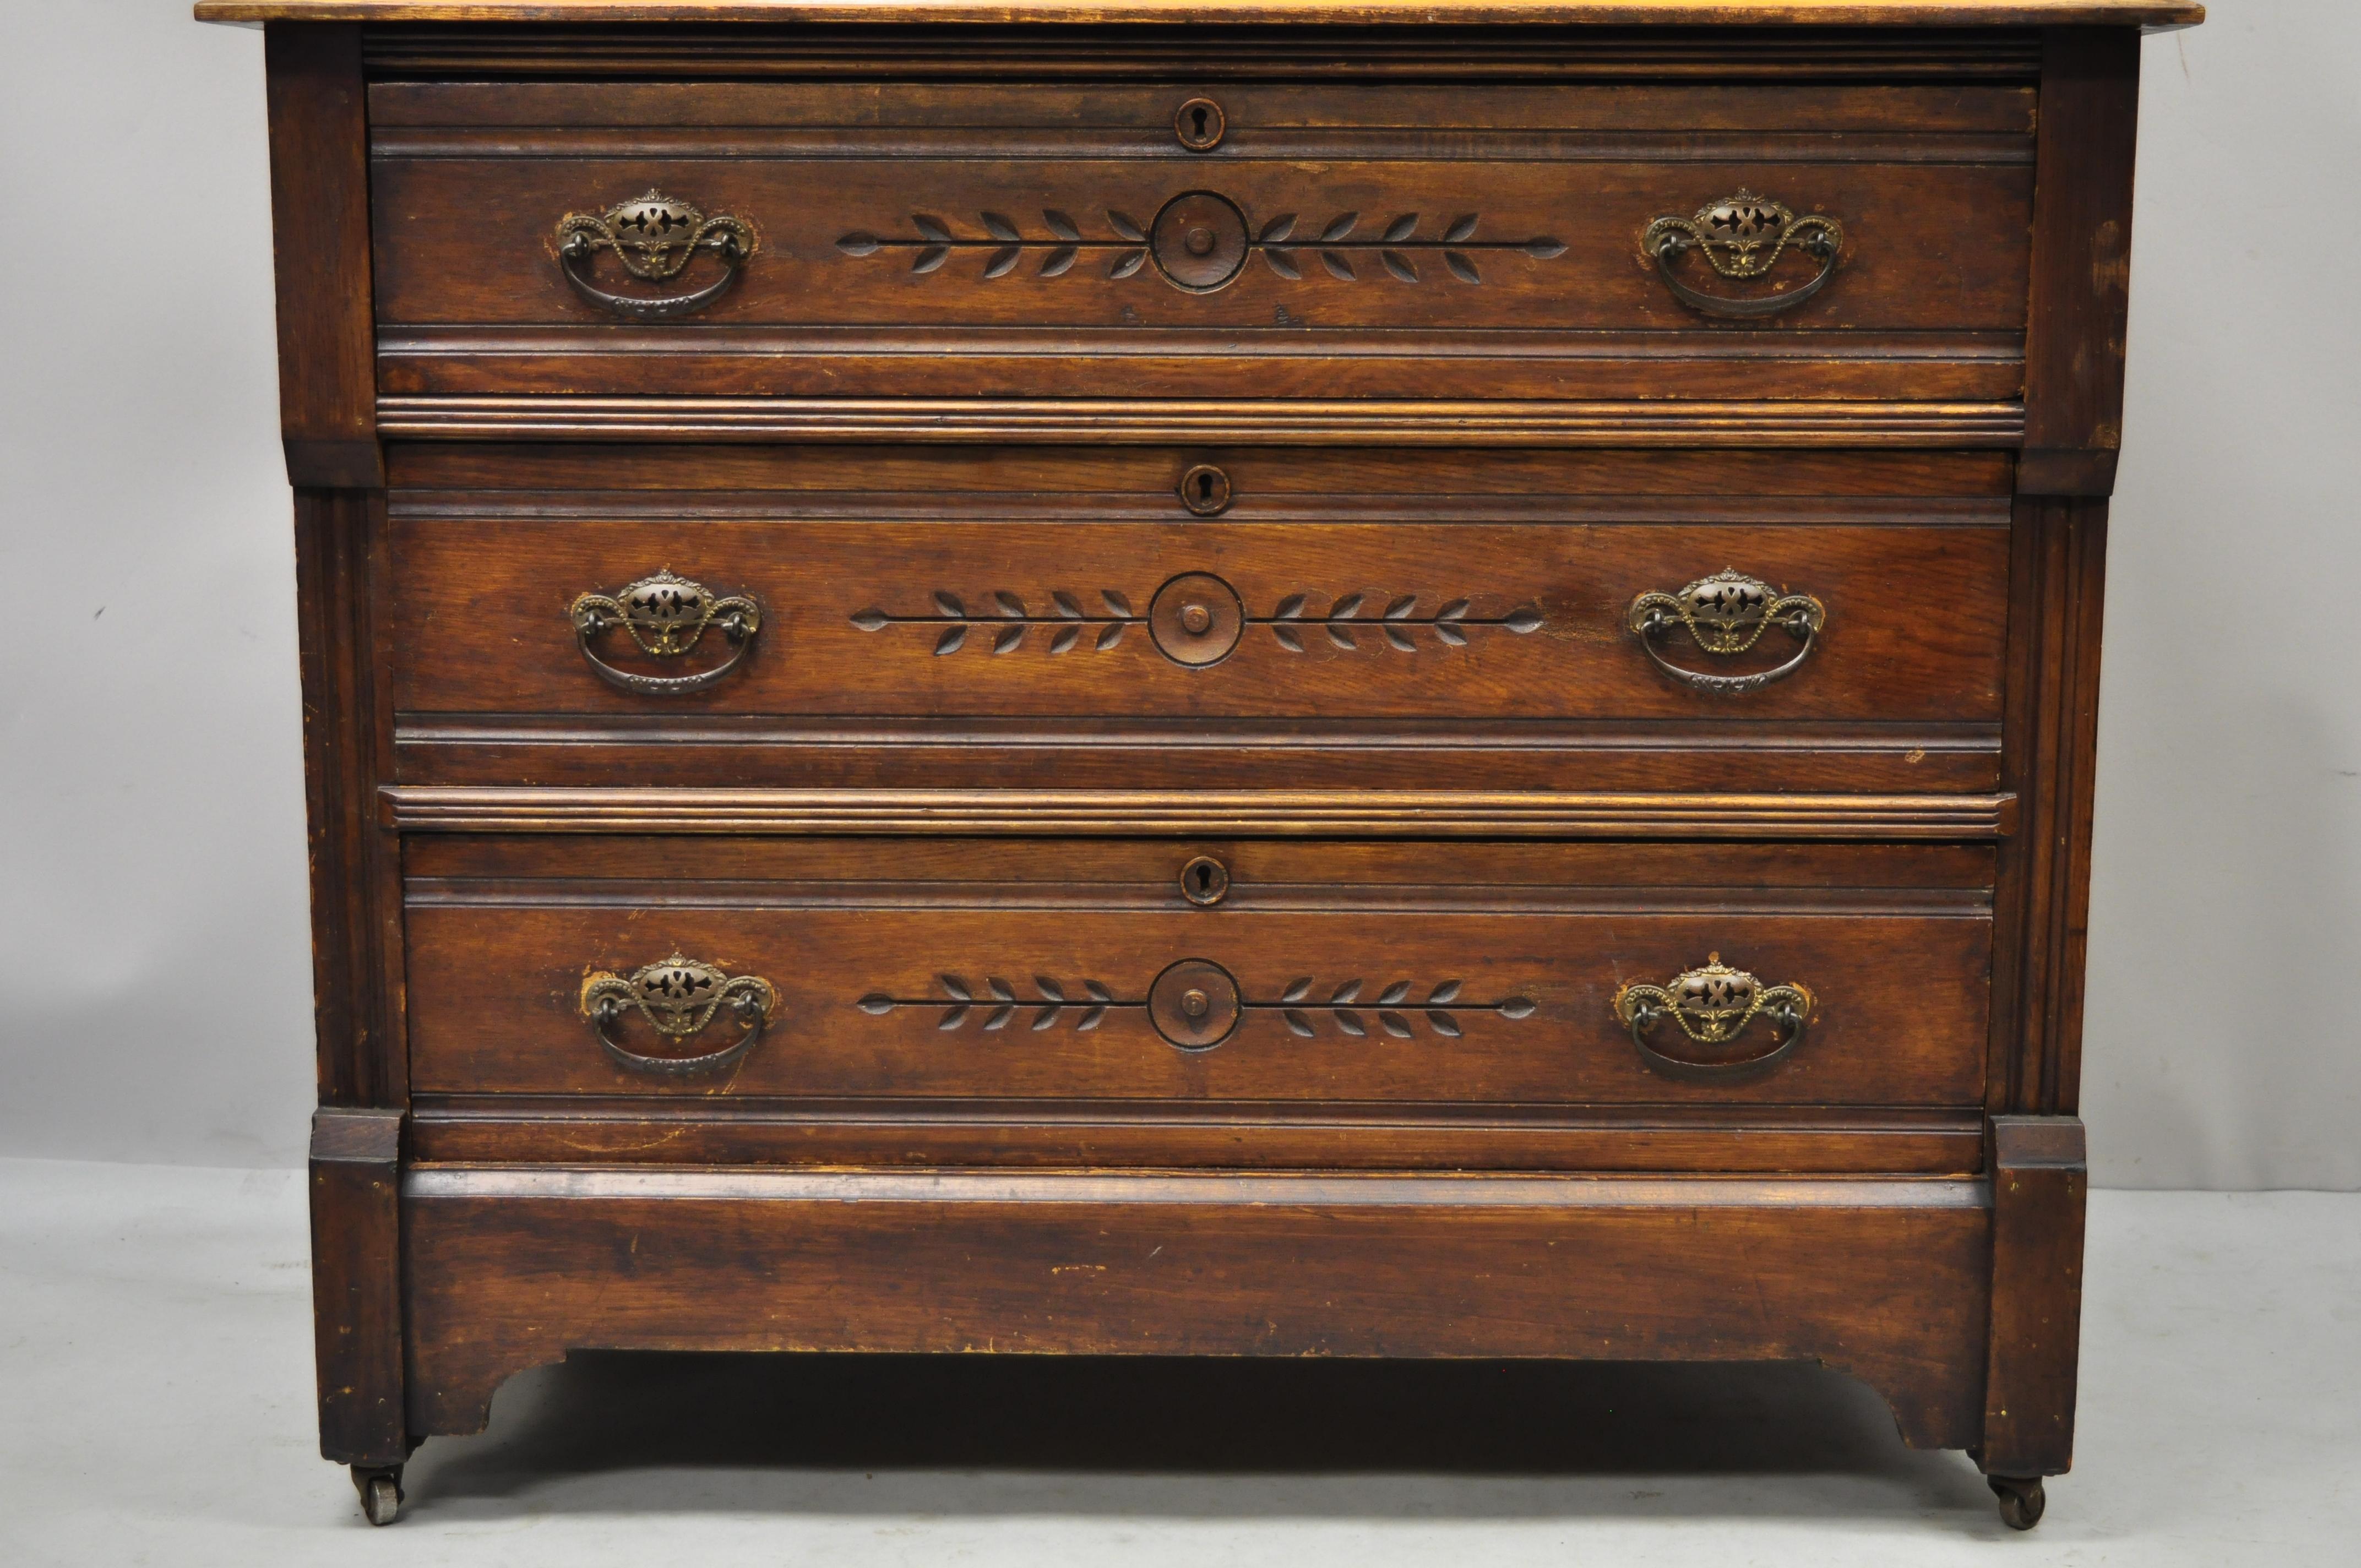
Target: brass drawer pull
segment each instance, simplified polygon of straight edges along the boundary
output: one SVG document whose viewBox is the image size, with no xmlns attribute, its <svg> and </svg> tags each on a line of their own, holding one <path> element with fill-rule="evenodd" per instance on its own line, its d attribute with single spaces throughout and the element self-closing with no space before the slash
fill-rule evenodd
<svg viewBox="0 0 2361 1568">
<path fill-rule="evenodd" d="M 1727 319 L 1761 319 L 1789 310 L 1819 293 L 1833 275 L 1844 237 L 1839 223 L 1818 214 L 1799 217 L 1781 203 L 1741 190 L 1737 195 L 1708 204 L 1690 218 L 1668 216 L 1655 220 L 1642 235 L 1642 247 L 1676 299 L 1701 313 Z M 1820 263 L 1818 272 L 1801 287 L 1769 294 L 1735 298 L 1702 292 L 1682 280 L 1674 264 L 1693 248 L 1701 251 L 1714 272 L 1725 279 L 1748 281 L 1767 276 L 1791 243 Z"/>
<path fill-rule="evenodd" d="M 555 239 L 559 267 L 569 283 L 584 299 L 626 319 L 645 321 L 678 318 L 698 312 L 723 297 L 757 246 L 752 226 L 731 215 L 707 216 L 696 207 L 652 190 L 641 198 L 618 204 L 601 214 L 569 214 L 558 222 Z M 626 295 L 603 291 L 590 280 L 588 270 L 598 250 L 613 250 L 632 279 L 661 283 L 681 275 L 700 250 L 716 255 L 723 269 L 719 279 L 689 293 L 667 296 Z"/>
<path fill-rule="evenodd" d="M 1817 1000 L 1804 985 L 1791 984 L 1765 988 L 1754 975 L 1723 965 L 1715 952 L 1707 965 L 1675 977 L 1668 987 L 1628 983 L 1614 997 L 1613 1012 L 1628 1031 L 1644 1064 L 1664 1076 L 1692 1082 L 1731 1082 L 1764 1073 L 1787 1058 L 1802 1042 Z M 1714 1047 L 1732 1041 L 1760 1014 L 1784 1036 L 1767 1053 L 1739 1060 L 1700 1061 L 1667 1056 L 1649 1044 L 1649 1037 L 1668 1014 L 1690 1042 Z"/>
<path fill-rule="evenodd" d="M 1730 569 L 1686 586 L 1677 595 L 1649 591 L 1634 600 L 1627 619 L 1628 626 L 1660 669 L 1696 690 L 1736 696 L 1753 691 L 1793 674 L 1808 658 L 1828 616 L 1824 605 L 1809 594 L 1781 594 L 1766 583 Z M 1692 671 L 1671 663 L 1661 651 L 1657 639 L 1676 628 L 1685 628 L 1698 648 L 1715 657 L 1731 657 L 1750 652 L 1774 623 L 1802 644 L 1791 659 L 1771 670 L 1747 674 L 1726 675 Z"/>
<path fill-rule="evenodd" d="M 715 965 L 687 959 L 677 951 L 664 960 L 642 967 L 627 979 L 604 970 L 588 975 L 580 992 L 580 1011 L 610 1059 L 629 1071 L 683 1078 L 725 1068 L 744 1058 L 760 1040 L 778 1001 L 776 991 L 764 978 L 750 975 L 730 977 Z M 635 1011 L 664 1037 L 679 1042 L 698 1034 L 725 1007 L 742 1029 L 739 1039 L 721 1049 L 695 1057 L 653 1056 L 632 1050 L 617 1037 L 627 1011 Z"/>
<path fill-rule="evenodd" d="M 718 597 L 699 583 L 675 575 L 667 569 L 631 585 L 615 597 L 594 592 L 578 595 L 568 610 L 583 655 L 602 679 L 623 690 L 643 695 L 680 695 L 708 688 L 722 679 L 741 661 L 762 624 L 759 606 L 741 596 Z M 655 676 L 621 670 L 599 658 L 594 643 L 604 633 L 620 626 L 643 653 L 659 658 L 682 657 L 696 649 L 708 628 L 718 629 L 732 648 L 727 658 L 708 670 L 683 676 Z"/>
</svg>

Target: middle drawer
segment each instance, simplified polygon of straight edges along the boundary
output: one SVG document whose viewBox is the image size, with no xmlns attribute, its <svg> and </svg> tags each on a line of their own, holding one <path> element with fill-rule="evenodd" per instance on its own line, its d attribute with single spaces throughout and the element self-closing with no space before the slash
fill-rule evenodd
<svg viewBox="0 0 2361 1568">
<path fill-rule="evenodd" d="M 1832 506 L 1833 521 L 1788 523 L 1260 522 L 869 521 L 856 519 L 396 516 L 390 631 L 395 707 L 405 713 L 1505 719 L 1796 719 L 1992 723 L 2000 718 L 2008 572 L 2006 527 L 1851 521 Z"/>
</svg>

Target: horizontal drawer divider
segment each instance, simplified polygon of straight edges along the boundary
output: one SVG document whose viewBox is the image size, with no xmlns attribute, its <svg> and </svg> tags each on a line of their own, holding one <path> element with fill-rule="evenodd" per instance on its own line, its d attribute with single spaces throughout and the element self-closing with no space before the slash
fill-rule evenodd
<svg viewBox="0 0 2361 1568">
<path fill-rule="evenodd" d="M 2022 445 L 2026 414 L 2020 402 L 1798 401 L 1690 402 L 1323 400 L 1213 400 L 618 397 L 476 395 L 379 397 L 377 423 L 382 438 L 769 440 L 791 437 L 907 442 L 1031 439 L 1221 442 L 1246 446 L 1344 441 L 1455 445 L 1494 444 L 2009 447 Z"/>
<path fill-rule="evenodd" d="M 385 821 L 403 832 L 543 832 L 1133 834 L 1213 833 L 1288 837 L 1356 835 L 1397 838 L 1641 836 L 1979 839 L 2004 837 L 2015 827 L 2016 795 L 1616 795 L 1565 793 L 1246 792 L 686 790 L 391 785 L 379 791 Z"/>
</svg>

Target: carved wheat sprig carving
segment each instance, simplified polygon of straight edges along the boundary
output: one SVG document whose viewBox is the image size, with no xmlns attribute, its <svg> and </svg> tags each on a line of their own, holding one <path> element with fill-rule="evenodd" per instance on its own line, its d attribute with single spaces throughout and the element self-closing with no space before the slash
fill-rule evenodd
<svg viewBox="0 0 2361 1568">
<path fill-rule="evenodd" d="M 1461 1002 L 1463 982 L 1453 979 L 1430 985 L 1423 1002 L 1411 1002 L 1415 988 L 1411 981 L 1398 981 L 1380 988 L 1366 1004 L 1360 1003 L 1364 983 L 1356 978 L 1333 987 L 1325 1002 L 1312 1001 L 1316 981 L 1307 976 L 1289 983 L 1277 1003 L 1248 1002 L 1249 1010 L 1279 1010 L 1287 1027 L 1298 1036 L 1312 1037 L 1318 1034 L 1317 1021 L 1324 1016 L 1340 1033 L 1359 1038 L 1368 1036 L 1370 1018 L 1384 1034 L 1401 1039 L 1412 1038 L 1419 1021 L 1436 1035 L 1457 1038 L 1464 1032 L 1457 1014 L 1469 1011 L 1488 1012 L 1516 1021 L 1531 1015 L 1537 1008 L 1532 1000 L 1520 996 L 1494 1003 Z"/>
<path fill-rule="evenodd" d="M 1023 598 L 1009 590 L 994 590 L 989 611 L 971 612 L 962 598 L 939 589 L 932 595 L 935 614 L 895 615 L 875 608 L 863 609 L 850 617 L 852 625 L 865 631 L 880 631 L 895 625 L 940 627 L 933 650 L 937 657 L 951 654 L 965 645 L 972 629 L 985 629 L 993 654 L 1016 652 L 1037 627 L 1051 629 L 1046 641 L 1049 653 L 1062 654 L 1082 646 L 1086 634 L 1093 651 L 1109 651 L 1122 642 L 1126 629 L 1142 620 L 1125 595 L 1106 588 L 1099 593 L 1104 612 L 1087 612 L 1076 596 L 1062 589 L 1050 592 L 1049 614 L 1037 614 Z"/>
<path fill-rule="evenodd" d="M 1008 980 L 987 976 L 981 988 L 971 986 L 962 977 L 947 973 L 938 977 L 943 998 L 905 1000 L 879 992 L 862 996 L 855 1005 L 873 1016 L 889 1014 L 899 1008 L 945 1006 L 936 1026 L 942 1031 L 957 1031 L 974 1022 L 983 1032 L 999 1032 L 1029 1008 L 1031 1031 L 1049 1030 L 1071 1013 L 1071 1027 L 1081 1032 L 1097 1029 L 1112 1007 L 1137 1008 L 1142 1003 L 1118 1003 L 1107 987 L 1093 979 L 1080 981 L 1080 998 L 1072 997 L 1061 983 L 1048 976 L 1033 976 L 1034 995 L 1027 997 Z"/>
<path fill-rule="evenodd" d="M 1121 645 L 1127 629 L 1147 620 L 1117 589 L 1098 590 L 1099 609 L 1085 609 L 1083 597 L 1064 589 L 1051 589 L 1043 609 L 1010 589 L 993 590 L 987 607 L 972 610 L 962 598 L 942 589 L 933 591 L 931 613 L 897 614 L 872 606 L 848 618 L 861 630 L 877 632 L 897 626 L 938 627 L 933 652 L 941 657 L 965 648 L 972 633 L 995 655 L 1016 652 L 1039 630 L 1048 652 L 1059 655 L 1084 646 L 1101 652 Z M 1529 604 L 1499 615 L 1476 615 L 1467 598 L 1454 598 L 1422 615 L 1422 595 L 1385 596 L 1356 591 L 1333 598 L 1323 610 L 1312 609 L 1312 596 L 1297 592 L 1281 598 L 1268 615 L 1246 615 L 1246 625 L 1268 628 L 1280 648 L 1304 653 L 1309 639 L 1347 652 L 1379 647 L 1416 652 L 1422 633 L 1444 647 L 1466 647 L 1475 632 L 1493 628 L 1520 637 L 1541 630 L 1545 620 L 1540 609 Z"/>
<path fill-rule="evenodd" d="M 1279 645 L 1293 652 L 1306 652 L 1305 637 L 1316 628 L 1335 649 L 1357 652 L 1363 645 L 1357 638 L 1372 634 L 1383 643 L 1405 653 L 1418 650 L 1414 633 L 1422 629 L 1445 646 L 1466 646 L 1470 629 L 1496 627 L 1516 635 L 1528 635 L 1544 624 L 1539 609 L 1526 606 L 1496 618 L 1471 615 L 1469 599 L 1453 599 L 1425 617 L 1416 613 L 1421 598 L 1413 594 L 1394 598 L 1374 616 L 1362 618 L 1373 602 L 1366 594 L 1354 593 L 1334 599 L 1324 614 L 1312 613 L 1307 595 L 1291 595 L 1281 600 L 1268 617 L 1249 617 L 1249 624 L 1268 626 Z"/>
<path fill-rule="evenodd" d="M 1367 1039 L 1373 1032 L 1404 1041 L 1417 1036 L 1421 1027 L 1433 1036 L 1456 1038 L 1463 1035 L 1462 1014 L 1488 1014 L 1514 1022 L 1536 1012 L 1536 1003 L 1521 995 L 1488 1003 L 1464 1000 L 1462 981 L 1449 980 L 1421 986 L 1406 980 L 1387 983 L 1363 1002 L 1364 981 L 1355 978 L 1327 989 L 1326 1000 L 1313 1000 L 1316 980 L 1307 977 L 1293 981 L 1273 1000 L 1243 999 L 1244 1012 L 1277 1013 L 1290 1032 L 1300 1037 L 1318 1037 L 1323 1021 L 1343 1036 Z M 1097 1029 L 1112 1012 L 1143 1010 L 1146 1001 L 1119 998 L 1110 987 L 1095 980 L 1083 980 L 1074 989 L 1049 976 L 1034 976 L 1030 994 L 1007 979 L 987 976 L 979 987 L 958 974 L 939 975 L 939 996 L 901 998 L 882 991 L 862 995 L 854 1004 L 863 1013 L 883 1016 L 903 1009 L 940 1009 L 937 1029 L 955 1033 L 972 1026 L 987 1033 L 1003 1031 L 1029 1013 L 1029 1030 L 1047 1031 L 1064 1022 L 1080 1033 Z"/>
</svg>

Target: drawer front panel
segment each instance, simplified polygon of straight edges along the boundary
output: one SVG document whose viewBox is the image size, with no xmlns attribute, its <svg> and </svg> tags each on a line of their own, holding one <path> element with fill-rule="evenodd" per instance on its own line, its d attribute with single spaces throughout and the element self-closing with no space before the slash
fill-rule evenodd
<svg viewBox="0 0 2361 1568">
<path fill-rule="evenodd" d="M 1037 717 L 1997 720 L 2005 625 L 2007 552 L 2005 528 L 1859 526 L 860 522 L 743 519 L 644 520 L 396 520 L 390 631 L 396 707 L 404 712 Z M 700 615 L 732 596 L 751 606 L 760 628 L 739 642 L 708 627 L 695 645 L 667 651 L 652 630 L 619 624 L 623 603 L 662 593 L 664 571 L 698 585 Z M 1686 588 L 1731 568 L 1762 585 L 1763 618 L 1730 634 L 1679 622 Z M 1645 639 L 1633 631 L 1633 607 L 1651 594 L 1673 608 Z M 585 594 L 602 596 L 609 620 L 586 635 L 572 617 Z M 1714 684 L 1791 670 L 1751 690 Z M 631 688 L 642 674 L 675 687 Z"/>
<path fill-rule="evenodd" d="M 1981 1098 L 1991 939 L 1986 857 L 1957 850 L 1572 847 L 798 845 L 677 840 L 568 844 L 531 852 L 573 874 L 412 876 L 408 914 L 412 1086 L 421 1092 L 1501 1104 L 1701 1103 L 1965 1107 Z"/>
<path fill-rule="evenodd" d="M 2025 88 L 1295 88 L 1268 83 L 1204 88 L 1221 138 L 1203 154 L 1181 145 L 1190 91 L 1151 86 L 555 85 L 381 84 L 373 94 L 376 280 L 390 393 L 551 392 L 858 397 L 1594 397 L 2009 399 L 2018 395 L 2028 277 L 2032 96 Z M 1650 232 L 1660 218 L 1690 225 L 1688 248 L 1658 266 Z M 1795 294 L 1772 315 L 1733 322 L 1710 302 Z M 671 299 L 714 291 L 682 318 L 594 298 Z M 650 229 L 643 194 L 672 198 Z"/>
</svg>

